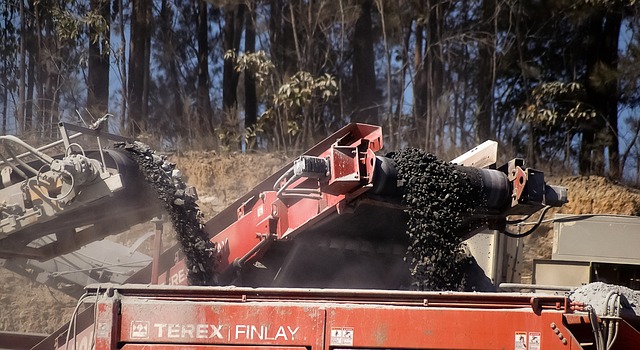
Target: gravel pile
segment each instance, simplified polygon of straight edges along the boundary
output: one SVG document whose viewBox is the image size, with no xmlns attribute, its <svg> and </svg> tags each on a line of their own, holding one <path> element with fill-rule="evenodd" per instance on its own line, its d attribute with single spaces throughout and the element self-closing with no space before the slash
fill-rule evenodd
<svg viewBox="0 0 640 350">
<path fill-rule="evenodd" d="M 612 296 L 609 295 L 613 292 L 620 295 L 621 314 L 623 315 L 640 317 L 640 292 L 631 289 L 626 287 L 602 283 L 603 282 L 594 282 L 573 290 L 569 294 L 569 299 L 575 302 L 581 302 L 586 304 L 592 306 L 597 315 L 603 316 L 607 314 L 607 299 L 609 298 L 611 306 Z"/>
<path fill-rule="evenodd" d="M 129 157 L 135 161 L 148 184 L 154 189 L 169 215 L 186 260 L 188 271 L 188 280 L 190 285 L 215 285 L 214 268 L 214 248 L 203 228 L 202 219 L 202 214 L 199 209 L 194 195 L 190 194 L 182 178 L 180 171 L 175 168 L 175 164 L 169 162 L 165 156 L 155 154 L 147 145 L 136 141 L 132 144 L 117 144 L 115 148 L 127 151 Z"/>
<path fill-rule="evenodd" d="M 471 180 L 468 175 L 458 170 L 452 164 L 439 160 L 434 155 L 412 148 L 387 155 L 395 161 L 399 178 L 404 184 L 403 204 L 407 207 L 406 211 L 409 217 L 407 228 L 409 243 L 407 258 L 411 266 L 411 273 L 418 290 L 445 290 L 459 291 L 465 288 L 465 271 L 473 262 L 464 255 L 460 239 L 457 235 L 465 217 L 473 213 L 475 209 L 484 203 L 482 192 Z"/>
</svg>

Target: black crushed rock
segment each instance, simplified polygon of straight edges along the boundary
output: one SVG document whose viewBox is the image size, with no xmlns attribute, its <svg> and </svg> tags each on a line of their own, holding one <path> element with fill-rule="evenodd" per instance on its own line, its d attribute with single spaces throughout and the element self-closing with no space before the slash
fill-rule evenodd
<svg viewBox="0 0 640 350">
<path fill-rule="evenodd" d="M 465 272 L 474 262 L 464 254 L 461 240 L 458 236 L 458 232 L 462 227 L 464 219 L 473 213 L 476 208 L 486 205 L 480 185 L 455 166 L 419 149 L 410 148 L 387 155 L 395 161 L 399 180 L 403 181 L 403 203 L 409 216 L 406 233 L 409 237 L 409 245 L 407 255 L 414 283 L 419 290 L 442 291 L 460 291 L 465 289 Z"/>
<path fill-rule="evenodd" d="M 196 198 L 187 190 L 187 186 L 183 180 L 180 172 L 175 165 L 167 160 L 166 156 L 158 155 L 148 146 L 140 142 L 115 144 L 116 149 L 125 150 L 130 158 L 136 162 L 147 183 L 154 189 L 169 215 L 186 260 L 188 271 L 188 281 L 190 285 L 214 285 L 216 281 L 214 273 L 215 249 L 208 236 L 203 230 L 204 226 L 202 222 L 203 215 L 196 203 Z"/>
</svg>

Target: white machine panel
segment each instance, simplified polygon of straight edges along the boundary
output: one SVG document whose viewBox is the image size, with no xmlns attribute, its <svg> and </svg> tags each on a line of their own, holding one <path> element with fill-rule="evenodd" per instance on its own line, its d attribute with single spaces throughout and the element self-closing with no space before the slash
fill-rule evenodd
<svg viewBox="0 0 640 350">
<path fill-rule="evenodd" d="M 615 263 L 626 264 L 640 264 L 640 217 L 624 216 L 603 216 L 599 215 L 587 216 L 556 215 L 554 226 L 554 240 L 552 258 L 554 260 Z"/>
</svg>

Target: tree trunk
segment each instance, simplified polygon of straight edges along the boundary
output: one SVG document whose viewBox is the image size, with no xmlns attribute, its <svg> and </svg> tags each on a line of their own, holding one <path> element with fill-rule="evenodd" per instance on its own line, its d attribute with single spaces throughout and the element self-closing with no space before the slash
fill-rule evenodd
<svg viewBox="0 0 640 350">
<path fill-rule="evenodd" d="M 390 129 L 393 134 L 389 136 L 389 149 L 398 149 L 405 140 L 401 133 L 404 129 L 404 120 L 405 116 L 403 111 L 405 100 L 405 93 L 404 89 L 407 72 L 411 64 L 409 56 L 412 33 L 413 20 L 411 20 L 403 26 L 404 35 L 402 49 L 402 66 L 399 83 L 402 88 L 397 91 L 398 96 L 397 97 L 396 109 L 394 114 L 395 118 L 395 125 L 391 125 L 393 118 L 390 118 Z"/>
<path fill-rule="evenodd" d="M 284 0 L 270 0 L 270 15 L 269 19 L 271 56 L 276 67 L 281 76 L 281 80 L 285 81 L 299 70 L 299 65 L 297 60 L 294 39 L 292 24 L 285 18 L 288 16 L 290 3 Z"/>
<path fill-rule="evenodd" d="M 609 152 L 609 176 L 618 180 L 621 175 L 619 150 L 617 114 L 618 102 L 618 78 L 614 76 L 618 66 L 618 42 L 622 17 L 616 10 L 609 12 L 602 12 L 594 14 L 590 21 L 588 28 L 589 44 L 587 58 L 587 66 L 586 87 L 588 100 L 598 113 L 598 116 L 584 126 L 580 151 L 579 166 L 580 174 L 585 175 L 593 174 L 600 175 L 605 175 L 605 147 Z"/>
<path fill-rule="evenodd" d="M 425 121 L 425 140 L 424 147 L 426 151 L 436 153 L 436 139 L 439 135 L 435 134 L 438 123 L 438 119 L 445 117 L 438 114 L 440 101 L 443 91 L 443 72 L 444 66 L 443 62 L 441 37 L 442 31 L 443 3 L 438 3 L 429 7 L 427 27 L 427 44 L 425 52 L 423 65 L 426 70 L 426 76 L 427 80 L 426 89 L 426 93 L 421 96 L 424 100 L 424 105 L 426 106 Z"/>
<path fill-rule="evenodd" d="M 24 8 L 24 0 L 19 0 L 20 31 L 19 58 L 19 63 L 18 102 L 16 108 L 16 119 L 22 127 L 18 132 L 23 133 L 28 130 L 26 125 L 25 114 L 24 110 L 26 97 L 25 95 L 26 89 L 25 90 L 26 78 L 26 47 L 25 43 L 26 35 L 26 18 Z"/>
<path fill-rule="evenodd" d="M 120 35 L 121 47 L 119 59 L 119 70 L 121 85 L 121 95 L 122 99 L 121 103 L 120 120 L 120 128 L 121 132 L 125 132 L 129 124 L 127 119 L 128 97 L 128 80 L 127 71 L 126 54 L 124 49 L 126 46 L 125 20 L 124 15 L 124 0 L 117 0 L 118 8 L 118 12 L 120 20 L 120 29 L 119 27 Z"/>
<path fill-rule="evenodd" d="M 491 35 L 491 42 L 484 43 L 480 43 L 479 58 L 479 62 L 480 68 L 478 80 L 478 111 L 476 115 L 476 119 L 477 141 L 482 142 L 486 140 L 494 138 L 492 131 L 492 111 L 494 91 L 493 90 L 494 78 L 493 69 L 493 61 L 494 45 L 495 38 Z M 482 2 L 483 20 L 482 27 L 484 32 L 488 33 L 492 33 L 492 20 L 495 10 L 495 0 L 486 0 Z M 489 41 L 489 36 L 486 40 Z"/>
<path fill-rule="evenodd" d="M 414 69 L 415 73 L 413 89 L 413 103 L 414 131 L 415 137 L 411 137 L 417 142 L 412 146 L 416 146 L 423 143 L 424 139 L 421 131 L 424 130 L 424 118 L 426 114 L 426 110 L 425 99 L 427 80 L 425 68 L 423 64 L 423 54 L 424 26 L 421 24 L 416 24 L 415 39 L 414 62 Z"/>
<path fill-rule="evenodd" d="M 225 8 L 224 40 L 223 44 L 224 52 L 231 50 L 238 54 L 242 34 L 245 6 L 241 5 L 232 6 L 230 5 Z M 237 87 L 239 78 L 239 74 L 235 70 L 234 64 L 232 60 L 225 60 L 223 71 L 223 106 L 226 111 L 231 111 L 237 109 Z"/>
<path fill-rule="evenodd" d="M 26 99 L 24 109 L 24 123 L 26 130 L 31 131 L 34 117 L 33 115 L 34 97 L 34 92 L 36 81 L 36 69 L 35 63 L 39 55 L 38 48 L 34 45 L 33 41 L 33 37 L 32 33 L 28 34 L 28 38 L 31 38 L 27 42 L 32 44 L 31 49 L 28 53 L 29 61 L 27 70 L 27 74 Z"/>
<path fill-rule="evenodd" d="M 34 97 L 32 101 L 37 112 L 33 119 L 34 126 L 32 131 L 36 131 L 40 127 L 41 119 L 42 119 L 41 114 L 45 107 L 43 102 L 44 98 L 44 83 L 46 80 L 46 64 L 47 60 L 43 53 L 46 50 L 43 50 L 44 41 L 42 31 L 42 21 L 40 7 L 38 3 L 33 3 L 30 7 L 35 19 L 34 37 L 35 41 L 34 48 L 36 59 L 40 64 L 34 68 L 33 74 L 35 74 L 37 79 L 34 79 L 34 89 L 36 93 L 36 97 Z"/>
<path fill-rule="evenodd" d="M 286 0 L 269 0 L 270 15 L 269 20 L 270 47 L 272 60 L 276 68 L 277 74 L 276 83 L 285 82 L 298 71 L 300 64 L 297 58 L 295 42 L 291 20 L 290 2 Z M 277 109 L 271 125 L 274 136 L 274 142 L 277 150 L 286 152 L 291 144 L 291 135 L 288 131 L 288 110 Z"/>
<path fill-rule="evenodd" d="M 132 7 L 130 33 L 130 41 L 128 88 L 129 109 L 128 124 L 128 133 L 132 136 L 136 136 L 146 129 L 146 122 L 147 116 L 144 114 L 146 110 L 145 102 L 145 88 L 149 88 L 145 82 L 148 76 L 149 63 L 147 59 L 147 53 L 150 49 L 147 47 L 150 36 L 149 19 L 151 5 L 150 0 L 132 0 Z"/>
<path fill-rule="evenodd" d="M 87 86 L 88 92 L 87 103 L 88 109 L 94 118 L 99 118 L 106 114 L 108 110 L 109 96 L 109 90 L 110 50 L 109 46 L 110 40 L 110 33 L 109 29 L 111 16 L 110 11 L 110 1 L 106 0 L 90 0 L 91 10 L 105 21 L 108 27 L 105 31 L 101 31 L 94 26 L 90 26 L 89 31 L 89 49 L 88 72 L 88 81 Z"/>
<path fill-rule="evenodd" d="M 363 0 L 360 6 L 360 14 L 355 24 L 353 39 L 353 58 L 352 62 L 353 78 L 353 89 L 354 113 L 352 121 L 369 123 L 376 122 L 378 118 L 376 79 L 374 64 L 375 56 L 373 46 L 373 34 L 371 14 L 372 10 L 373 0 Z"/>
<path fill-rule="evenodd" d="M 2 114 L 2 123 L 0 131 L 3 135 L 7 135 L 7 129 L 8 107 L 8 92 L 9 88 L 4 84 L 2 91 L 2 103 L 3 107 Z M 8 81 L 8 71 L 6 62 L 7 61 L 3 62 L 2 77 L 3 81 Z"/>
<path fill-rule="evenodd" d="M 177 59 L 177 49 L 173 25 L 174 17 L 174 12 L 172 11 L 168 0 L 162 0 L 160 14 L 161 21 L 160 26 L 162 35 L 160 40 L 163 47 L 163 59 L 168 66 L 166 68 L 168 81 L 167 86 L 171 89 L 173 101 L 171 103 L 172 110 L 171 117 L 175 119 L 174 124 L 178 128 L 177 132 L 182 135 L 186 134 L 185 126 L 187 125 L 184 119 L 184 111 L 182 90 L 180 83 Z"/>
<path fill-rule="evenodd" d="M 257 121 L 257 96 L 255 76 L 250 72 L 246 71 L 244 76 L 245 102 L 245 128 L 253 128 Z M 255 52 L 255 42 L 256 38 L 255 25 L 255 9 L 248 9 L 246 21 L 245 42 L 245 52 Z"/>
<path fill-rule="evenodd" d="M 151 45 L 151 34 L 153 30 L 152 23 L 152 0 L 145 0 L 146 2 L 144 10 L 144 31 L 145 35 L 143 36 L 144 40 L 144 50 L 143 73 L 142 100 L 141 107 L 142 115 L 147 121 L 149 117 L 149 109 L 150 79 Z"/>
<path fill-rule="evenodd" d="M 580 175 L 590 175 L 592 172 L 592 151 L 594 143 L 594 132 L 591 128 L 583 130 L 580 142 L 579 155 L 579 163 L 578 161 Z"/>
<path fill-rule="evenodd" d="M 60 54 L 53 21 L 49 16 L 43 16 L 42 26 L 44 30 L 44 35 L 41 41 L 40 54 L 39 62 L 45 63 L 41 63 L 43 80 L 42 93 L 40 100 L 40 116 L 38 122 L 41 132 L 41 137 L 46 138 L 53 138 L 53 122 L 57 113 L 58 105 L 57 82 L 59 73 L 56 61 L 60 59 Z"/>
<path fill-rule="evenodd" d="M 615 81 L 608 85 L 606 100 L 607 104 L 606 108 L 606 112 L 608 126 L 606 129 L 607 136 L 606 138 L 609 157 L 609 176 L 614 179 L 620 179 L 622 174 L 620 158 L 618 131 L 618 102 L 619 98 L 618 85 L 619 80 L 616 75 Z M 605 24 L 602 43 L 604 47 L 602 51 L 605 55 L 606 64 L 617 73 L 618 69 L 618 47 L 622 18 L 621 11 L 609 12 L 605 18 Z"/>
<path fill-rule="evenodd" d="M 211 102 L 209 92 L 209 72 L 208 57 L 209 53 L 208 40 L 208 24 L 207 3 L 204 1 L 199 1 L 197 22 L 198 62 L 198 75 L 197 92 L 198 114 L 199 121 L 198 126 L 198 131 L 208 133 L 213 131 L 212 115 Z"/>
<path fill-rule="evenodd" d="M 8 108 L 8 93 L 7 88 L 3 89 L 3 96 L 2 100 L 3 104 L 2 123 L 1 129 L 2 135 L 6 135 L 7 133 L 7 128 Z M 3 72 L 3 77 L 6 78 L 6 72 L 7 71 Z"/>
</svg>

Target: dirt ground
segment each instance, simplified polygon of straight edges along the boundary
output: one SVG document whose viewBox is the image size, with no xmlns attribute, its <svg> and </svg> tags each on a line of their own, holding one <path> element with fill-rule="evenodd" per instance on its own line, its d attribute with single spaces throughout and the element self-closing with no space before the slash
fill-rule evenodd
<svg viewBox="0 0 640 350">
<path fill-rule="evenodd" d="M 182 155 L 170 157 L 187 178 L 187 183 L 197 189 L 200 207 L 207 219 L 222 210 L 239 197 L 285 165 L 289 160 L 285 156 L 276 154 L 240 154 L 236 153 L 221 155 L 213 153 L 193 152 Z"/>
<path fill-rule="evenodd" d="M 200 204 L 206 218 L 210 218 L 245 192 L 276 171 L 286 163 L 287 159 L 283 155 L 263 154 L 254 154 L 250 155 L 234 154 L 221 155 L 199 152 L 170 157 L 176 162 L 187 178 L 187 182 L 198 189 Z M 67 321 L 75 305 L 75 300 L 58 291 L 49 289 L 4 269 L 0 268 L 0 331 L 22 331 L 40 333 L 50 333 Z M 632 189 L 599 177 L 559 177 L 546 180 L 550 183 L 569 187 L 570 203 L 557 212 L 563 213 L 604 213 L 640 215 L 640 190 Z M 535 258 L 548 258 L 551 254 L 552 229 L 550 225 L 525 239 L 525 264 Z M 522 281 L 527 282 L 527 272 L 523 270 Z M 132 239 L 129 233 L 127 240 Z"/>
</svg>

